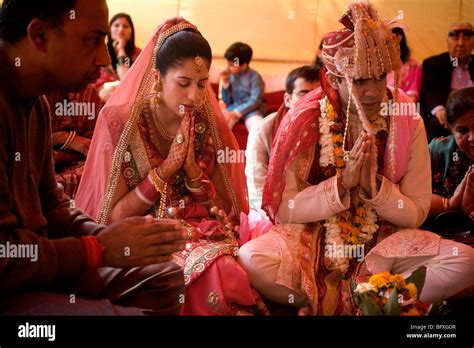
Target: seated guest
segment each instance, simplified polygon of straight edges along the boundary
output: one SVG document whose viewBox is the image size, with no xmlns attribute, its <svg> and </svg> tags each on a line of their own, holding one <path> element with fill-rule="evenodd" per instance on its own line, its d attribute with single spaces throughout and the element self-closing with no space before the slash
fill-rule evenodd
<svg viewBox="0 0 474 348">
<path fill-rule="evenodd" d="M 346 28 L 324 35 L 323 53 L 324 65 L 321 72 L 321 89 L 311 92 L 288 111 L 279 128 L 273 144 L 263 199 L 263 207 L 272 221 L 277 222 L 268 232 L 244 244 L 238 252 L 238 260 L 247 272 L 251 285 L 267 298 L 278 303 L 306 308 L 300 312 L 322 315 L 354 315 L 351 282 L 360 282 L 364 277 L 381 272 L 401 273 L 405 278 L 422 266 L 426 267 L 425 284 L 419 297 L 422 301 L 433 302 L 442 297 L 449 297 L 474 284 L 474 251 L 466 245 L 443 239 L 437 234 L 417 229 L 428 215 L 431 197 L 429 155 L 423 121 L 413 112 L 381 114 L 382 101 L 411 102 L 403 90 L 386 88 L 386 74 L 401 67 L 398 44 L 370 2 L 353 1 L 340 21 Z M 454 257 L 452 250 L 455 246 L 458 252 Z"/>
<path fill-rule="evenodd" d="M 74 199 L 82 174 L 83 168 L 94 130 L 98 114 L 104 103 L 99 97 L 93 86 L 89 84 L 84 92 L 74 93 L 53 93 L 46 96 L 49 101 L 52 126 L 52 136 L 53 156 L 55 167 L 55 173 L 56 181 L 62 185 L 65 193 L 69 198 Z"/>
<path fill-rule="evenodd" d="M 50 118 L 48 104 L 43 95 L 58 91 L 63 93 L 83 91 L 102 67 L 110 63 L 104 40 L 108 29 L 108 8 L 105 0 L 51 0 L 47 1 L 15 0 L 3 0 L 0 12 L 0 64 L 2 71 L 0 82 L 0 106 L 2 121 L 0 125 L 0 244 L 3 248 L 0 259 L 0 315 L 112 315 L 179 314 L 181 307 L 179 297 L 184 295 L 183 271 L 171 261 L 171 253 L 183 249 L 187 239 L 185 233 L 175 222 L 167 220 L 156 221 L 150 216 L 129 218 L 108 226 L 99 225 L 79 210 L 71 207 L 55 180 L 52 157 Z M 86 45 L 83 38 L 91 38 L 92 46 Z M 75 20 L 70 20 L 70 10 L 76 14 Z M 15 65 L 21 56 L 21 66 Z"/>
<path fill-rule="evenodd" d="M 267 116 L 253 127 L 249 134 L 246 151 L 246 166 L 245 171 L 246 175 L 250 206 L 263 216 L 266 216 L 265 212 L 261 209 L 263 189 L 267 175 L 268 165 L 272 141 L 284 116 L 291 107 L 299 100 L 308 93 L 319 87 L 319 69 L 312 66 L 302 66 L 291 71 L 287 77 L 285 89 L 284 100 L 278 111 Z"/>
<path fill-rule="evenodd" d="M 98 91 L 102 99 L 107 100 L 110 95 L 113 91 L 117 84 L 109 84 L 110 88 L 103 84 L 110 82 L 121 81 L 142 50 L 135 45 L 135 35 L 134 26 L 130 15 L 123 13 L 118 13 L 112 17 L 109 24 L 110 32 L 107 38 L 107 47 L 111 60 L 111 65 L 101 69 L 101 77 L 95 82 L 94 86 Z"/>
<path fill-rule="evenodd" d="M 225 52 L 225 56 L 228 66 L 221 72 L 222 84 L 221 94 L 223 102 L 226 104 L 224 115 L 231 130 L 239 120 L 244 121 L 248 131 L 265 115 L 266 107 L 264 96 L 264 83 L 259 73 L 249 67 L 253 52 L 251 47 L 245 43 L 237 42 L 229 47 Z"/>
<path fill-rule="evenodd" d="M 400 57 L 402 62 L 402 66 L 400 70 L 400 77 L 399 86 L 415 103 L 419 100 L 421 84 L 421 78 L 422 72 L 420 64 L 415 59 L 411 58 L 411 53 L 407 43 L 406 37 L 403 28 L 397 27 L 392 29 L 393 34 L 399 37 L 400 41 Z M 395 87 L 395 79 L 394 72 L 390 72 L 387 76 L 387 85 L 391 87 Z"/>
<path fill-rule="evenodd" d="M 429 216 L 434 217 L 446 211 L 456 211 L 468 216 L 472 215 L 474 207 L 474 86 L 456 91 L 449 97 L 446 108 L 446 121 L 450 128 L 452 134 L 447 137 L 433 139 L 429 146 L 431 158 L 432 178 L 432 196 Z"/>
<path fill-rule="evenodd" d="M 447 136 L 450 134 L 445 116 L 446 111 L 445 106 L 450 93 L 459 89 L 473 86 L 474 76 L 474 57 L 471 53 L 474 46 L 473 28 L 471 23 L 467 22 L 459 22 L 452 25 L 449 32 L 447 41 L 449 51 L 433 57 L 424 60 L 422 67 L 422 82 L 420 99 L 422 115 L 425 122 L 429 141 L 436 137 Z"/>
</svg>

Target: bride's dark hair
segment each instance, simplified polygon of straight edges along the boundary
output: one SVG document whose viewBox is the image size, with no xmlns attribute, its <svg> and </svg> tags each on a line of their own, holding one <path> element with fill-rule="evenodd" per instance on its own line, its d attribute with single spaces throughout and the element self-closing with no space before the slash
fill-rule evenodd
<svg viewBox="0 0 474 348">
<path fill-rule="evenodd" d="M 174 68 L 180 66 L 185 59 L 199 56 L 203 58 L 208 69 L 210 68 L 212 60 L 212 53 L 211 48 L 207 40 L 198 32 L 192 29 L 187 29 L 178 32 L 168 37 L 162 45 L 156 56 L 156 64 L 155 68 L 159 70 L 161 75 L 165 76 L 169 68 Z"/>
</svg>

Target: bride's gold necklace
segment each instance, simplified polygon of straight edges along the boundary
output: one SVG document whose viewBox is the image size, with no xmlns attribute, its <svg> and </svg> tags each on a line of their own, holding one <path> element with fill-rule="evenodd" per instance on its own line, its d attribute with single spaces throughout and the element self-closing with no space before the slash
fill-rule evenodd
<svg viewBox="0 0 474 348">
<path fill-rule="evenodd" d="M 169 133 L 165 128 L 161 122 L 156 109 L 154 108 L 152 111 L 152 118 L 161 136 L 166 140 L 171 142 L 174 138 L 174 135 L 169 134 Z"/>
</svg>

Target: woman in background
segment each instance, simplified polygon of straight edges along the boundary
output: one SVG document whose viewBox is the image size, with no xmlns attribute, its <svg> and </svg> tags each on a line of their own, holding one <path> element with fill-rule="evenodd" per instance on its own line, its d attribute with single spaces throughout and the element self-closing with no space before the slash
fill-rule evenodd
<svg viewBox="0 0 474 348">
<path fill-rule="evenodd" d="M 392 33 L 400 39 L 400 57 L 402 62 L 402 66 L 400 70 L 400 77 L 399 86 L 415 103 L 419 100 L 421 85 L 421 81 L 422 69 L 419 63 L 415 59 L 411 58 L 411 52 L 409 46 L 408 48 L 406 37 L 403 29 L 399 27 L 392 28 Z M 395 87 L 394 72 L 392 72 L 387 75 L 387 85 L 391 87 Z"/>
<path fill-rule="evenodd" d="M 448 100 L 446 108 L 446 119 L 452 133 L 449 137 L 434 138 L 429 144 L 432 172 L 432 197 L 429 216 L 434 217 L 446 211 L 456 211 L 472 218 L 474 206 L 474 86 L 455 91 Z"/>
<path fill-rule="evenodd" d="M 118 81 L 122 80 L 129 69 L 138 57 L 142 50 L 135 45 L 135 35 L 134 26 L 130 15 L 123 13 L 118 13 L 111 18 L 109 26 L 110 28 L 110 34 L 108 35 L 107 46 L 111 60 L 111 65 L 101 69 L 101 75 L 94 85 L 103 99 L 107 100 L 114 88 L 103 90 L 104 83 Z M 111 86 L 116 87 L 116 83 Z"/>
</svg>

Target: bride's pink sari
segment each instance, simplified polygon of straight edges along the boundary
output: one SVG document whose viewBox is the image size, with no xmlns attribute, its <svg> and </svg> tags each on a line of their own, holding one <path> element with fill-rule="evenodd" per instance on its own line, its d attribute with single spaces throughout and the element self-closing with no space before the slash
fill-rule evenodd
<svg viewBox="0 0 474 348">
<path fill-rule="evenodd" d="M 160 165 L 165 158 L 159 151 L 160 138 L 153 125 L 153 120 L 148 107 L 155 82 L 153 73 L 156 54 L 167 37 L 181 30 L 190 29 L 198 30 L 193 25 L 181 18 L 174 18 L 160 25 L 151 39 L 100 113 L 75 204 L 101 223 L 107 223 L 120 176 L 124 179 L 130 191 L 145 178 L 150 170 Z M 230 236 L 225 230 L 223 224 L 211 216 L 206 206 L 194 201 L 184 187 L 175 183 L 167 199 L 170 205 L 179 200 L 186 203 L 179 216 L 189 224 L 199 228 L 199 234 L 193 242 L 188 243 L 185 250 L 175 255 L 175 261 L 184 268 L 186 296 L 180 299 L 184 304 L 183 315 L 212 315 L 258 313 L 265 309 L 257 293 L 250 287 L 246 273 L 234 259 L 239 245 L 238 235 Z M 243 163 L 217 163 L 215 157 L 218 151 L 238 151 L 238 146 L 222 115 L 212 90 L 208 85 L 203 105 L 193 112 L 196 140 L 195 144 L 196 154 L 201 153 L 199 165 L 204 171 L 209 191 L 213 193 L 213 203 L 227 213 L 234 225 L 238 225 L 241 214 L 249 213 Z M 159 202 L 148 212 L 156 215 Z"/>
</svg>

